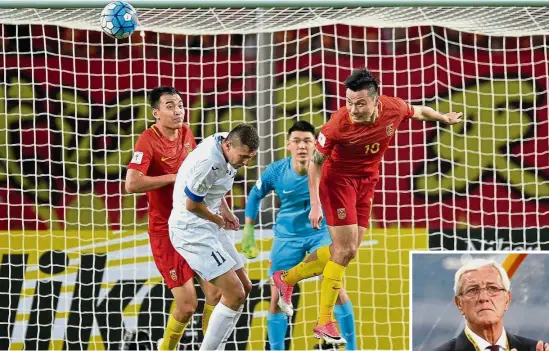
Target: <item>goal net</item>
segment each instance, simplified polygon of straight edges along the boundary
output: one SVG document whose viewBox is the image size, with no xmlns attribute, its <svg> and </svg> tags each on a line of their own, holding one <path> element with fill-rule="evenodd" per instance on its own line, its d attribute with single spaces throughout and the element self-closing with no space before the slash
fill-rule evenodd
<svg viewBox="0 0 549 351">
<path fill-rule="evenodd" d="M 117 349 L 127 330 L 144 329 L 153 341 L 161 337 L 172 303 L 171 293 L 164 287 L 149 250 L 145 196 L 125 194 L 123 180 L 138 135 L 155 121 L 146 102 L 147 91 L 161 84 L 175 86 L 182 94 L 189 124 L 198 141 L 215 132 L 226 131 L 242 121 L 255 123 L 262 139 L 256 162 L 239 172 L 228 200 L 242 221 L 247 194 L 267 164 L 289 155 L 284 146 L 288 128 L 297 120 L 307 120 L 319 128 L 344 101 L 343 81 L 354 68 L 367 66 L 380 78 L 382 94 L 401 97 L 412 104 L 465 113 L 465 123 L 451 127 L 416 121 L 402 122 L 380 168 L 382 176 L 375 195 L 371 224 L 357 256 L 346 272 L 345 287 L 354 306 L 357 343 L 359 349 L 408 350 L 409 249 L 498 250 L 522 248 L 536 250 L 549 248 L 549 134 L 547 112 L 549 11 L 545 8 L 419 8 L 312 8 L 153 9 L 137 8 L 144 35 L 137 32 L 127 40 L 116 41 L 98 32 L 100 8 L 64 9 L 0 9 L 0 309 L 0 349 Z M 266 319 L 270 296 L 267 271 L 278 199 L 271 196 L 264 200 L 257 228 L 260 256 L 246 264 L 254 288 L 227 349 L 268 349 Z M 293 304 L 298 308 L 288 333 L 287 348 L 302 349 L 320 348 L 312 336 L 319 300 L 317 279 L 301 283 Z M 200 341 L 201 298 L 197 312 L 182 341 L 182 347 L 194 349 Z M 234 233 L 238 248 L 240 233 Z"/>
</svg>

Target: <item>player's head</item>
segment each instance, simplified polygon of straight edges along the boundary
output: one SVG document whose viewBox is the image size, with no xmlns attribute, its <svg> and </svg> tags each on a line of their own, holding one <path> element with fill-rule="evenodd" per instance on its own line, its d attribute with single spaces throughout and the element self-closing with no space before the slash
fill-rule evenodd
<svg viewBox="0 0 549 351">
<path fill-rule="evenodd" d="M 292 158 L 300 162 L 307 162 L 311 160 L 312 154 L 315 148 L 315 129 L 313 125 L 305 121 L 298 121 L 288 130 L 288 139 L 286 143 L 287 150 L 290 151 Z"/>
<path fill-rule="evenodd" d="M 358 120 L 371 121 L 377 105 L 378 99 L 379 82 L 375 76 L 366 68 L 361 68 L 353 71 L 351 75 L 344 82 L 346 89 L 346 105 L 352 118 Z"/>
<path fill-rule="evenodd" d="M 501 265 L 493 260 L 476 259 L 469 262 L 463 266 L 456 272 L 454 280 L 454 292 L 456 305 L 461 313 L 465 318 L 469 326 L 474 329 L 479 328 L 485 328 L 503 323 L 503 318 L 504 312 L 508 309 L 511 298 L 510 285 L 510 281 L 506 272 Z"/>
<path fill-rule="evenodd" d="M 153 115 L 157 122 L 159 124 L 163 127 L 170 129 L 180 129 L 183 124 L 185 113 L 180 93 L 175 88 L 168 86 L 161 86 L 151 90 L 149 94 L 149 101 Z"/>
<path fill-rule="evenodd" d="M 259 144 L 259 137 L 256 130 L 252 125 L 243 123 L 238 125 L 230 131 L 223 143 L 223 148 L 224 154 L 231 166 L 237 169 L 248 164 L 249 161 L 256 155 Z"/>
</svg>

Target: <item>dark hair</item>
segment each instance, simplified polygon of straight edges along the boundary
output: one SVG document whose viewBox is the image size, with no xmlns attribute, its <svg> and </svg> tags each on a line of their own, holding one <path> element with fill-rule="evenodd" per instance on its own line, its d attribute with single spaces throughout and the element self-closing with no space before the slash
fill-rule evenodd
<svg viewBox="0 0 549 351">
<path fill-rule="evenodd" d="M 247 146 L 249 149 L 254 151 L 258 149 L 259 145 L 259 137 L 257 132 L 253 126 L 250 124 L 243 123 L 238 125 L 230 131 L 226 139 L 230 141 L 237 139 L 243 145 Z"/>
<path fill-rule="evenodd" d="M 344 81 L 345 87 L 355 92 L 362 90 L 369 90 L 370 96 L 374 97 L 378 95 L 379 83 L 378 79 L 372 75 L 371 71 L 366 68 L 363 68 L 354 70 L 350 76 Z"/>
<path fill-rule="evenodd" d="M 152 89 L 149 94 L 149 102 L 150 106 L 154 109 L 158 108 L 159 103 L 161 96 L 166 95 L 173 95 L 178 94 L 182 99 L 181 95 L 178 90 L 173 87 L 169 86 L 159 86 L 159 87 Z"/>
<path fill-rule="evenodd" d="M 310 132 L 314 137 L 315 135 L 315 127 L 311 124 L 309 122 L 305 121 L 301 120 L 303 121 L 298 121 L 295 123 L 293 125 L 289 130 L 288 132 L 288 136 L 291 136 L 291 133 L 295 131 L 308 132 Z"/>
</svg>

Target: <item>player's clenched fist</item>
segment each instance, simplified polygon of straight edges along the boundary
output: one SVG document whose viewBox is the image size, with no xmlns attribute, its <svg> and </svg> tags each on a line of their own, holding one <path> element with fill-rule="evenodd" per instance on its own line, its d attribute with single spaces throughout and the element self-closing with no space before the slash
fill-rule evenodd
<svg viewBox="0 0 549 351">
<path fill-rule="evenodd" d="M 245 224 L 244 227 L 242 242 L 242 252 L 248 259 L 252 259 L 258 257 L 258 250 L 256 244 L 254 233 L 254 224 Z"/>
</svg>

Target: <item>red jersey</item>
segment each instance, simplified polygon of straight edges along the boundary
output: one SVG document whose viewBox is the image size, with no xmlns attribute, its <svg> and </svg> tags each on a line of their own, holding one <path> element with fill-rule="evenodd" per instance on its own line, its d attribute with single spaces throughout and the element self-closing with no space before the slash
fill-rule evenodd
<svg viewBox="0 0 549 351">
<path fill-rule="evenodd" d="M 322 128 L 317 141 L 317 150 L 328 157 L 325 163 L 326 171 L 334 171 L 347 176 L 366 176 L 378 173 L 379 164 L 392 139 L 395 132 L 401 122 L 405 119 L 414 115 L 413 107 L 399 98 L 384 96 L 379 96 L 378 108 L 379 114 L 374 123 L 357 123 L 352 120 L 346 107 L 342 107 L 336 111 Z"/>
<path fill-rule="evenodd" d="M 192 132 L 188 126 L 184 125 L 179 131 L 177 139 L 171 141 L 164 137 L 156 125 L 154 125 L 141 134 L 136 143 L 132 159 L 128 165 L 128 169 L 135 169 L 147 176 L 159 176 L 169 174 L 176 174 L 183 161 L 192 150 L 197 146 Z M 168 235 L 168 221 L 172 208 L 173 184 L 172 184 L 147 192 L 149 216 L 149 235 Z"/>
</svg>

